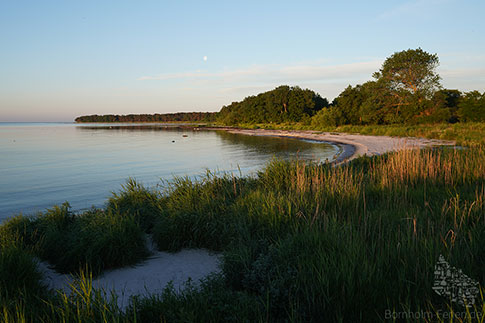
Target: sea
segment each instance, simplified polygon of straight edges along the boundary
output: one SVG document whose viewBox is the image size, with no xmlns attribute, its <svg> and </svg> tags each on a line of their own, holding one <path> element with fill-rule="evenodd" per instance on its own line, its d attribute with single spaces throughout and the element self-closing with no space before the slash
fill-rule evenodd
<svg viewBox="0 0 485 323">
<path fill-rule="evenodd" d="M 317 162 L 331 161 L 341 148 L 332 144 L 281 137 L 250 136 L 213 130 L 199 130 L 188 125 L 183 127 L 166 124 L 98 124 L 54 123 L 0 123 L 0 221 L 19 214 L 32 215 L 67 201 L 75 213 L 94 207 L 103 207 L 110 196 L 121 189 L 128 179 L 132 178 L 149 188 L 162 189 L 176 177 L 189 177 L 197 181 L 209 171 L 220 175 L 227 173 L 236 176 L 256 176 L 272 158 L 310 160 Z"/>
</svg>

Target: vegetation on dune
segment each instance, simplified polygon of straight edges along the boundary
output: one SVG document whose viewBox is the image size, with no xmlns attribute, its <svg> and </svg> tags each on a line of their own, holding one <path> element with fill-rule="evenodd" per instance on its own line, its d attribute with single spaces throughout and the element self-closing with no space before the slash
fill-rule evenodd
<svg viewBox="0 0 485 323">
<path fill-rule="evenodd" d="M 92 211 L 73 217 L 64 206 L 33 218 L 14 218 L 1 225 L 2 236 L 18 237 L 16 248 L 40 255 L 53 262 L 61 255 L 46 242 L 32 246 L 32 241 L 49 239 L 32 239 L 30 232 L 45 236 L 49 226 L 54 233 L 58 227 L 69 228 L 74 220 L 90 223 L 92 215 L 115 220 L 122 227 L 125 220 L 140 230 L 152 232 L 160 250 L 175 250 L 185 247 L 203 247 L 224 252 L 222 273 L 208 278 L 200 288 L 193 286 L 180 294 L 169 288 L 161 295 L 136 299 L 127 313 L 120 313 L 114 306 L 110 312 L 119 321 L 135 319 L 140 322 L 157 320 L 180 321 L 384 321 L 386 311 L 426 311 L 430 313 L 453 310 L 463 312 L 463 308 L 433 292 L 434 268 L 439 255 L 443 255 L 449 263 L 483 285 L 485 281 L 484 268 L 485 219 L 485 148 L 463 150 L 443 149 L 399 152 L 371 158 L 363 157 L 336 168 L 329 164 L 317 165 L 300 161 L 289 162 L 273 161 L 254 178 L 209 175 L 198 183 L 178 177 L 160 192 L 149 190 L 132 180 L 110 199 L 106 210 Z M 75 300 L 42 295 L 49 305 L 34 305 L 35 312 L 49 318 L 71 311 Z M 9 291 L 15 301 L 3 305 L 7 316 L 23 315 L 21 302 L 31 302 Z M 109 252 L 96 255 L 104 263 L 109 263 Z M 34 291 L 40 287 L 27 281 L 24 285 Z M 130 241 L 130 249 L 123 252 L 139 254 Z M 82 235 L 83 230 L 67 229 L 74 235 Z M 110 247 L 113 240 L 102 239 Z M 24 287 L 11 285 L 13 290 Z"/>
</svg>

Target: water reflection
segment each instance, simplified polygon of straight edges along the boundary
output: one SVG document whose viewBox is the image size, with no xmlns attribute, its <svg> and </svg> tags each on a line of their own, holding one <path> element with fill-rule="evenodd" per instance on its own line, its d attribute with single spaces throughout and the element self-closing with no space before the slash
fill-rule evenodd
<svg viewBox="0 0 485 323">
<path fill-rule="evenodd" d="M 0 219 L 21 212 L 29 214 L 68 201 L 75 210 L 88 208 L 92 205 L 102 206 L 113 190 L 118 191 L 129 176 L 148 186 L 160 184 L 160 179 L 171 180 L 174 175 L 196 177 L 202 175 L 206 169 L 239 174 L 240 169 L 244 175 L 253 173 L 262 168 L 272 157 L 313 159 L 323 161 L 334 156 L 338 149 L 334 146 L 326 144 L 309 142 L 288 138 L 261 137 L 233 134 L 222 131 L 196 130 L 192 127 L 182 127 L 160 124 L 153 125 L 125 124 L 88 124 L 84 125 L 68 124 L 21 124 L 4 126 L 0 125 L 0 177 L 2 181 L 0 188 Z"/>
<path fill-rule="evenodd" d="M 220 140 L 221 144 L 227 146 L 232 151 L 245 151 L 243 156 L 247 159 L 258 159 L 272 157 L 283 159 L 290 159 L 295 158 L 319 161 L 331 160 L 338 152 L 338 148 L 333 145 L 327 143 L 283 137 L 254 136 L 230 133 L 222 130 L 208 130 L 201 128 L 191 127 L 190 125 L 182 126 L 178 125 L 156 124 L 142 125 L 144 124 L 131 125 L 129 124 L 117 125 L 104 124 L 100 125 L 78 126 L 77 129 L 83 131 L 98 131 L 121 132 L 147 132 L 154 133 L 164 131 L 162 132 L 182 133 L 188 137 L 208 132 L 215 133 Z"/>
<path fill-rule="evenodd" d="M 221 139 L 224 144 L 236 147 L 236 149 L 243 149 L 252 154 L 257 155 L 261 154 L 266 155 L 272 155 L 277 158 L 289 159 L 293 158 L 310 159 L 317 161 L 323 161 L 326 159 L 331 159 L 338 151 L 337 147 L 326 143 L 283 137 L 268 137 L 244 135 L 230 133 L 223 131 L 217 131 L 216 133 Z"/>
<path fill-rule="evenodd" d="M 199 128 L 195 128 L 187 126 L 179 125 L 159 124 L 155 124 L 143 125 L 137 124 L 133 125 L 129 124 L 118 124 L 114 125 L 104 124 L 98 125 L 77 125 L 75 130 L 86 131 L 103 131 L 107 130 L 112 131 L 142 131 L 146 132 L 167 131 L 183 132 L 184 131 L 192 131 Z"/>
</svg>

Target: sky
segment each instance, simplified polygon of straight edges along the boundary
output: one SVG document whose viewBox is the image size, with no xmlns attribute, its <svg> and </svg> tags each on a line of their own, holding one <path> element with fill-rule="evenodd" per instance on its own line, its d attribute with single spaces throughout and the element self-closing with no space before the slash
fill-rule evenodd
<svg viewBox="0 0 485 323">
<path fill-rule="evenodd" d="M 439 70 L 444 88 L 485 91 L 485 1 L 452 0 L 310 1 L 182 1 L 101 1 L 54 1 L 0 0 L 0 122 L 33 121 L 72 121 L 76 116 L 92 114 L 166 113 L 182 111 L 218 111 L 223 106 L 281 85 L 299 86 L 313 90 L 332 101 L 346 86 L 360 84 L 371 79 L 387 57 L 398 51 L 419 48 L 440 57 Z"/>
</svg>

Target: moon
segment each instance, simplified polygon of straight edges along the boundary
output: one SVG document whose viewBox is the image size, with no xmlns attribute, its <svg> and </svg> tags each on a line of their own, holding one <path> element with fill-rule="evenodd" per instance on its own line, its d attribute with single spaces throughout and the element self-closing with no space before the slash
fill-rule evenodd
<svg viewBox="0 0 485 323">
<path fill-rule="evenodd" d="M 205 61 L 207 61 L 208 57 L 206 56 L 204 56 L 203 59 Z"/>
</svg>

